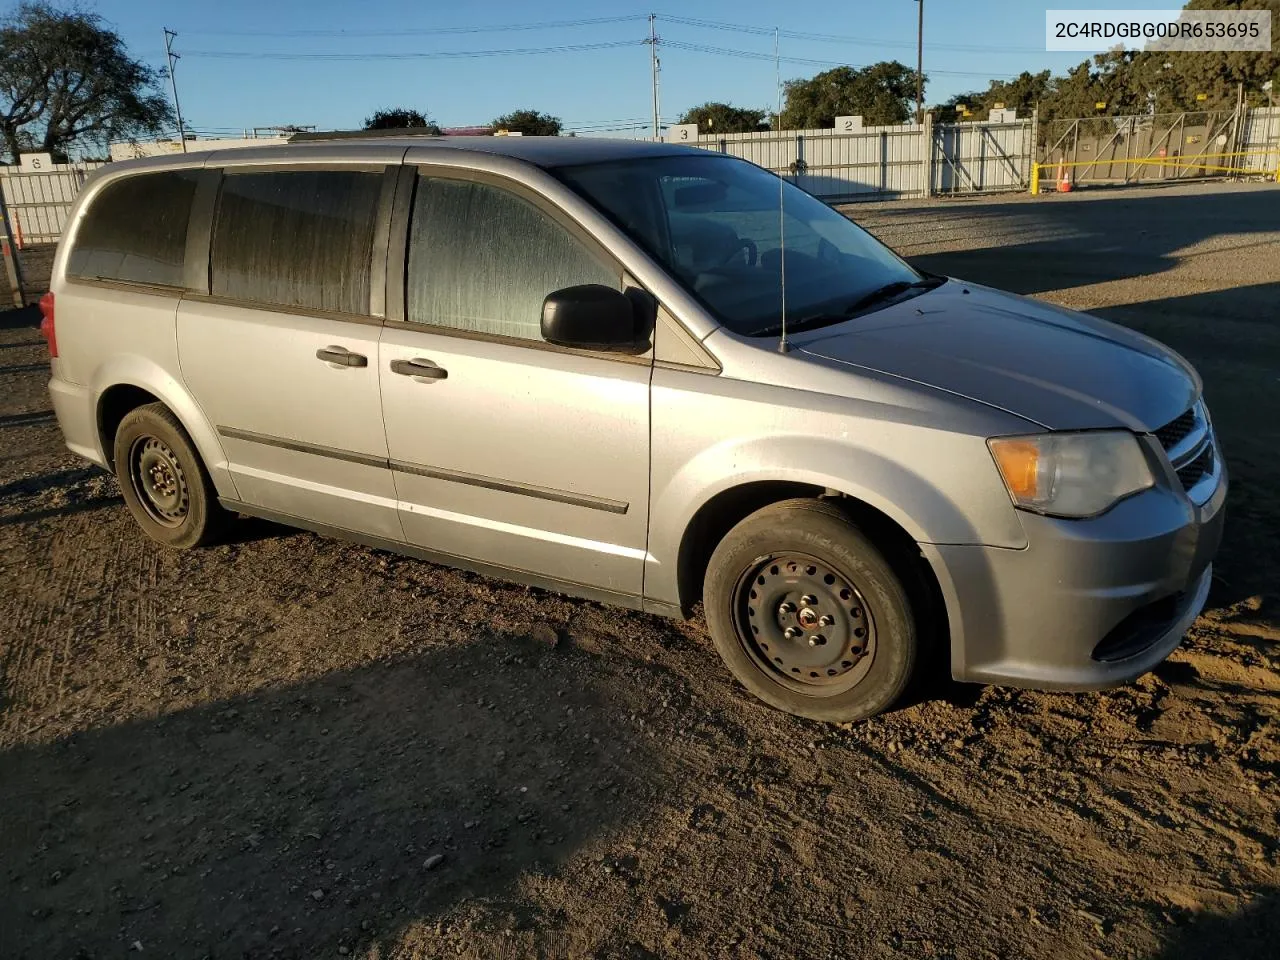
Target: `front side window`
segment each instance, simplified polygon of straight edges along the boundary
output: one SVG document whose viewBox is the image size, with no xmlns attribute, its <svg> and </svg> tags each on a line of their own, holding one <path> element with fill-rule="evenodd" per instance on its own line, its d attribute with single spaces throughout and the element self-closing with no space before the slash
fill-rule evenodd
<svg viewBox="0 0 1280 960">
<path fill-rule="evenodd" d="M 363 315 L 369 310 L 371 252 L 382 176 L 374 172 L 293 170 L 276 172 L 226 173 L 222 181 L 211 247 L 211 289 L 212 295 L 264 304 Z"/>
<path fill-rule="evenodd" d="M 601 263 L 566 228 L 532 204 L 506 190 L 483 183 L 423 177 L 418 181 L 408 247 L 406 313 L 409 321 L 522 339 L 540 339 L 541 308 L 545 297 L 558 289 L 581 284 L 600 284 L 620 288 L 620 272 Z"/>
<path fill-rule="evenodd" d="M 177 170 L 131 176 L 109 184 L 94 198 L 76 232 L 72 248 L 68 256 L 66 272 L 73 277 L 182 287 L 188 220 L 200 170 Z"/>
<path fill-rule="evenodd" d="M 727 157 L 679 155 L 560 168 L 552 172 L 608 216 L 659 261 L 729 329 L 747 336 L 773 330 L 782 313 L 782 280 L 785 259 L 786 315 L 800 327 L 836 321 L 852 314 L 876 292 L 920 285 L 923 277 L 873 237 L 826 204 L 753 164 Z"/>
</svg>

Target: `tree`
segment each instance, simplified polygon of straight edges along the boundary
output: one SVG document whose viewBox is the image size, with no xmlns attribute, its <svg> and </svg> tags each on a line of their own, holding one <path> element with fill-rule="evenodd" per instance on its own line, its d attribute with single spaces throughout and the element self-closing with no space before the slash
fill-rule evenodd
<svg viewBox="0 0 1280 960">
<path fill-rule="evenodd" d="M 166 98 L 158 92 L 159 72 L 130 57 L 121 38 L 95 14 L 77 10 L 63 11 L 45 2 L 23 3 L 0 24 L 0 134 L 9 157 L 16 162 L 18 153 L 26 148 L 51 153 L 62 159 L 77 145 L 93 144 L 101 146 L 112 140 L 159 133 L 173 117 Z"/>
<path fill-rule="evenodd" d="M 527 136 L 559 136 L 563 125 L 560 118 L 529 109 L 520 109 L 496 118 L 491 125 L 493 130 L 505 130 L 513 133 L 517 132 Z"/>
<path fill-rule="evenodd" d="M 1053 80 L 1050 70 L 1032 74 L 1025 71 L 1011 81 L 991 81 L 986 91 L 974 91 L 954 96 L 945 103 L 932 108 L 936 120 L 942 122 L 954 122 L 965 119 L 957 108 L 961 104 L 967 106 L 972 116 L 968 119 L 986 119 L 989 112 L 998 103 L 1002 103 L 1006 109 L 1016 110 L 1019 117 L 1030 117 L 1038 104 L 1049 99 L 1053 86 Z"/>
<path fill-rule="evenodd" d="M 912 116 L 916 87 L 916 72 L 896 61 L 878 63 L 863 68 L 839 67 L 823 72 L 808 80 L 794 80 L 784 83 L 785 103 L 781 117 L 781 126 L 785 129 L 811 129 L 832 127 L 836 116 L 861 115 L 867 125 L 895 124 L 905 122 Z"/>
<path fill-rule="evenodd" d="M 739 108 L 723 102 L 708 102 L 685 111 L 677 122 L 681 124 L 696 123 L 700 132 L 709 134 L 756 132 L 767 130 L 766 111 L 762 109 Z"/>
<path fill-rule="evenodd" d="M 387 108 L 376 111 L 364 121 L 364 130 L 386 130 L 421 129 L 423 133 L 436 136 L 441 135 L 441 128 L 424 114 L 416 110 L 407 108 Z"/>
<path fill-rule="evenodd" d="M 1270 52 L 1221 51 L 1169 52 L 1154 50 L 1141 55 L 1140 64 L 1149 89 L 1155 95 L 1157 112 L 1212 109 L 1229 110 L 1236 106 L 1238 84 L 1242 84 L 1246 95 L 1253 95 L 1255 102 L 1267 103 L 1261 86 L 1269 79 L 1280 85 L 1280 57 L 1275 52 L 1280 41 L 1280 0 L 1192 0 L 1184 5 L 1185 10 L 1270 10 L 1272 35 Z M 1203 101 L 1195 99 L 1202 94 L 1207 98 Z"/>
</svg>

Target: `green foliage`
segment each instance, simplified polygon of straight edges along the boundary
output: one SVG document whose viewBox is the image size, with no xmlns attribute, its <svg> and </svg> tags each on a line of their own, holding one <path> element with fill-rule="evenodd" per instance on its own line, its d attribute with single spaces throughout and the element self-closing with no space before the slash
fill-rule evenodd
<svg viewBox="0 0 1280 960">
<path fill-rule="evenodd" d="M 1271 10 L 1272 42 L 1270 52 L 1154 52 L 1142 55 L 1141 64 L 1146 82 L 1156 97 L 1157 112 L 1203 109 L 1233 109 L 1237 100 L 1237 84 L 1243 84 L 1245 94 L 1255 103 L 1266 103 L 1266 95 L 1260 87 L 1269 79 L 1280 86 L 1280 58 L 1276 52 L 1280 43 L 1280 0 L 1192 0 L 1183 7 L 1189 10 Z M 1207 96 L 1204 101 L 1196 100 L 1198 93 Z"/>
<path fill-rule="evenodd" d="M 421 130 L 424 134 L 441 135 L 441 128 L 424 113 L 408 108 L 387 108 L 376 111 L 364 121 L 364 130 Z"/>
<path fill-rule="evenodd" d="M 974 91 L 954 96 L 944 104 L 931 108 L 937 121 L 950 122 L 967 119 L 975 120 L 986 119 L 989 112 L 998 103 L 1002 103 L 1006 109 L 1015 109 L 1020 117 L 1029 117 L 1037 104 L 1048 99 L 1052 83 L 1051 72 L 1046 70 L 1035 74 L 1024 72 L 1011 81 L 991 81 L 986 91 Z M 958 108 L 962 104 L 969 109 L 971 115 L 966 119 Z"/>
<path fill-rule="evenodd" d="M 1240 85 L 1248 103 L 1265 104 L 1268 99 L 1261 86 L 1269 80 L 1280 89 L 1280 13 L 1280 0 L 1190 0 L 1183 9 L 1193 10 L 1269 9 L 1272 13 L 1272 52 L 1145 51 L 1139 52 L 1113 50 L 1093 56 L 1067 71 L 1066 76 L 1052 76 L 1046 71 L 1036 74 L 1024 73 L 1009 83 L 993 81 L 987 90 L 962 94 L 932 108 L 936 119 L 947 123 L 957 118 L 957 103 L 968 105 L 974 119 L 983 119 L 997 101 L 1017 110 L 1020 116 L 1030 116 L 1038 102 L 1040 120 L 1064 119 L 1206 110 L 1230 110 L 1235 107 Z"/>
<path fill-rule="evenodd" d="M 130 57 L 120 36 L 105 27 L 100 16 L 77 9 L 62 10 L 46 2 L 22 3 L 0 25 L 0 132 L 6 152 L 15 162 L 19 151 L 32 149 L 64 158 L 73 147 L 159 133 L 165 124 L 172 122 L 172 112 L 164 95 L 158 92 L 159 72 Z"/>
<path fill-rule="evenodd" d="M 496 131 L 505 129 L 509 132 L 517 132 L 527 136 L 559 136 L 563 125 L 560 118 L 529 109 L 520 109 L 496 118 L 490 126 Z"/>
<path fill-rule="evenodd" d="M 766 122 L 766 111 L 762 109 L 739 108 L 727 103 L 717 102 L 707 102 L 686 111 L 677 122 L 681 124 L 697 123 L 700 133 L 709 134 L 759 132 L 769 128 Z"/>
<path fill-rule="evenodd" d="M 781 116 L 781 128 L 786 129 L 812 129 L 833 127 L 836 116 L 861 115 L 867 125 L 901 124 L 911 118 L 916 90 L 916 72 L 896 61 L 888 61 L 861 68 L 839 67 L 823 72 L 808 80 L 792 80 L 784 84 L 785 101 Z"/>
</svg>

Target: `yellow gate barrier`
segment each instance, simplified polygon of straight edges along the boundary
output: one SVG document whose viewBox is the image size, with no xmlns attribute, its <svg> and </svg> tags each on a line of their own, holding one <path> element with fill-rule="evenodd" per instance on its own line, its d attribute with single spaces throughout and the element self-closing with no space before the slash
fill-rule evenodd
<svg viewBox="0 0 1280 960">
<path fill-rule="evenodd" d="M 1207 164 L 1204 160 L 1232 160 L 1245 157 L 1272 156 L 1278 152 L 1274 148 L 1269 150 L 1167 157 L 1097 159 L 1085 161 L 1035 163 L 1031 166 L 1030 193 L 1037 196 L 1040 192 L 1041 169 L 1066 171 L 1077 167 L 1125 165 L 1125 179 L 1127 183 L 1129 166 L 1160 166 L 1176 170 L 1191 169 L 1207 172 L 1232 173 L 1239 175 L 1270 175 L 1280 184 L 1280 161 L 1274 171 L 1263 172 L 1259 169 L 1248 169 L 1243 164 L 1231 165 Z M 1068 182 L 1074 187 L 1074 177 Z"/>
</svg>

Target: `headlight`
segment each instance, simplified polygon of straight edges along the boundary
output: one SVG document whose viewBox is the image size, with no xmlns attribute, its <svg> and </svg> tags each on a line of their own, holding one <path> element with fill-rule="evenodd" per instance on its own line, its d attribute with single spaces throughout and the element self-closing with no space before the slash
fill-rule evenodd
<svg viewBox="0 0 1280 960">
<path fill-rule="evenodd" d="M 1153 475 L 1136 436 L 1128 431 L 1093 431 L 990 439 L 988 444 L 1015 506 L 1043 514 L 1064 517 L 1088 517 L 1103 513 L 1121 499 L 1153 486 Z"/>
</svg>

